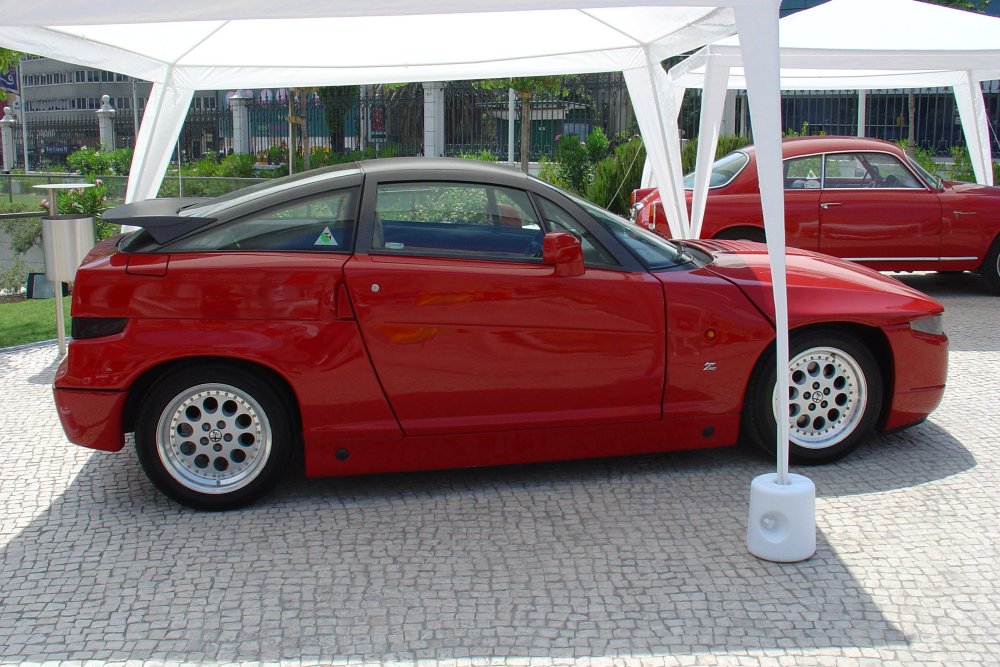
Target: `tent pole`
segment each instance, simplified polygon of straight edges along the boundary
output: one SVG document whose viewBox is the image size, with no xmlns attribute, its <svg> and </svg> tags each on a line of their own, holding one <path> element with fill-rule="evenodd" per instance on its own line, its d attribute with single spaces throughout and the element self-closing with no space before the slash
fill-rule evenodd
<svg viewBox="0 0 1000 667">
<path fill-rule="evenodd" d="M 789 422 L 789 340 L 786 279 L 786 264 L 780 116 L 780 78 L 778 36 L 778 10 L 781 3 L 775 0 L 771 13 L 748 7 L 736 7 L 735 13 L 743 60 L 757 155 L 758 175 L 771 275 L 774 304 L 776 384 L 775 393 L 777 472 L 756 476 L 751 485 L 746 541 L 749 552 L 760 558 L 780 562 L 797 562 L 811 557 L 816 551 L 815 486 L 807 477 L 788 474 Z"/>
</svg>

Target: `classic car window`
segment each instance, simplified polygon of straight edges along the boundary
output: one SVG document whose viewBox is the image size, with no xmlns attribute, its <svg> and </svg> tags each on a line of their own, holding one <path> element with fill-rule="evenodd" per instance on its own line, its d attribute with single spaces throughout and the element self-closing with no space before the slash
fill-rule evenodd
<svg viewBox="0 0 1000 667">
<path fill-rule="evenodd" d="M 478 184 L 442 182 L 383 183 L 377 187 L 373 249 L 403 254 L 428 254 L 471 257 L 481 259 L 540 258 L 544 233 L 525 192 L 508 188 Z"/>
<path fill-rule="evenodd" d="M 720 187 L 728 184 L 735 178 L 749 161 L 748 155 L 740 151 L 735 151 L 716 160 L 712 167 L 709 182 L 709 187 Z M 694 173 L 685 175 L 683 183 L 685 189 L 693 189 L 694 185 Z"/>
<path fill-rule="evenodd" d="M 884 153 L 868 153 L 863 156 L 869 165 L 875 167 L 878 173 L 878 178 L 874 187 L 879 188 L 919 188 L 923 187 L 913 175 L 895 156 Z"/>
<path fill-rule="evenodd" d="M 213 251 L 217 250 L 258 251 L 262 250 L 324 252 L 352 252 L 359 188 L 346 188 L 249 215 L 218 226 L 209 228 L 186 239 L 182 239 L 169 247 L 169 251 Z"/>
<path fill-rule="evenodd" d="M 882 189 L 919 188 L 923 187 L 908 169 L 894 156 L 887 153 L 874 152 L 830 154 L 826 155 L 824 182 L 824 187 L 828 189 L 845 188 L 869 188 Z"/>
<path fill-rule="evenodd" d="M 784 189 L 817 189 L 821 188 L 822 164 L 822 158 L 818 154 L 785 160 L 784 165 Z"/>
<path fill-rule="evenodd" d="M 572 216 L 559 206 L 539 196 L 537 200 L 547 230 L 551 232 L 568 232 L 580 239 L 583 251 L 585 266 L 619 266 L 619 264 L 609 252 Z"/>
<path fill-rule="evenodd" d="M 927 183 L 930 184 L 933 189 L 938 190 L 942 190 L 942 182 L 940 178 L 930 173 L 914 160 L 908 156 L 906 156 L 907 162 L 920 176 L 924 178 Z"/>
</svg>

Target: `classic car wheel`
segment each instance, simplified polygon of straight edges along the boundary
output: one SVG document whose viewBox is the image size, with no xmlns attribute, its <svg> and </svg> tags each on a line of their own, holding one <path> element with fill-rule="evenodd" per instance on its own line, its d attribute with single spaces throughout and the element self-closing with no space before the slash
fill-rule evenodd
<svg viewBox="0 0 1000 667">
<path fill-rule="evenodd" d="M 250 504 L 271 489 L 286 466 L 290 454 L 292 429 L 286 405 L 270 385 L 251 373 L 235 367 L 210 366 L 185 369 L 167 376 L 157 383 L 141 405 L 137 416 L 135 436 L 136 450 L 143 469 L 157 487 L 176 501 L 196 509 L 223 510 Z"/>
<path fill-rule="evenodd" d="M 871 352 L 858 340 L 839 331 L 811 331 L 790 340 L 790 378 L 789 395 L 790 461 L 799 464 L 815 464 L 828 462 L 841 458 L 859 445 L 874 428 L 882 402 L 883 383 L 880 370 Z M 744 428 L 751 442 L 764 451 L 774 454 L 776 450 L 777 389 L 775 383 L 774 350 L 759 361 L 749 386 L 744 411 Z"/>
<path fill-rule="evenodd" d="M 722 240 L 746 240 L 763 243 L 765 242 L 765 234 L 764 230 L 754 227 L 739 227 L 725 230 L 717 234 L 714 238 Z"/>
<path fill-rule="evenodd" d="M 1000 294 L 1000 238 L 994 239 L 994 241 L 980 269 L 980 273 L 985 280 L 992 291 Z"/>
</svg>

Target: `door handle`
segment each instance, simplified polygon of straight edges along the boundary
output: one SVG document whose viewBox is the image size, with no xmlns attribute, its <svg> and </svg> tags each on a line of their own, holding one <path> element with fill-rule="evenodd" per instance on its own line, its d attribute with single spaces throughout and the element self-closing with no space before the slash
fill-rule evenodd
<svg viewBox="0 0 1000 667">
<path fill-rule="evenodd" d="M 824 203 L 821 203 L 820 206 L 823 209 L 827 209 L 831 207 L 838 206 L 842 206 L 842 203 L 838 202 L 828 202 Z"/>
</svg>

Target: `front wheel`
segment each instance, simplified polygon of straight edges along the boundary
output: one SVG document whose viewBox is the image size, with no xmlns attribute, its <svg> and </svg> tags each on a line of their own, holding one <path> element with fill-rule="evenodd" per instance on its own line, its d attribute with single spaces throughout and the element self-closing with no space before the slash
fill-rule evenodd
<svg viewBox="0 0 1000 667">
<path fill-rule="evenodd" d="M 283 400 L 267 382 L 243 369 L 223 365 L 184 369 L 166 376 L 156 384 L 138 409 L 135 433 L 136 451 L 142 467 L 152 482 L 168 496 L 187 506 L 204 510 L 225 510 L 251 504 L 274 486 L 287 464 L 291 452 L 292 430 L 288 411 Z"/>
<path fill-rule="evenodd" d="M 870 350 L 854 337 L 835 331 L 814 331 L 793 337 L 790 343 L 789 427 L 790 461 L 797 464 L 818 464 L 837 460 L 856 448 L 874 429 L 882 403 L 883 381 L 879 367 Z M 744 430 L 750 441 L 764 451 L 774 455 L 777 444 L 777 393 L 773 349 L 760 360 L 749 385 L 744 408 Z"/>
</svg>

